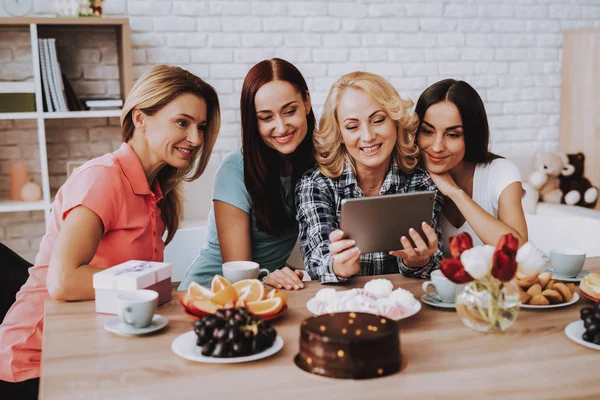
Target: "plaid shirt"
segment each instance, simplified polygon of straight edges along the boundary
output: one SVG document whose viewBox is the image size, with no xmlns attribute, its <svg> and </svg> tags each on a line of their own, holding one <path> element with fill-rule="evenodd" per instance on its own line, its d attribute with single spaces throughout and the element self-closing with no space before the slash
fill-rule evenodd
<svg viewBox="0 0 600 400">
<path fill-rule="evenodd" d="M 332 266 L 332 255 L 329 251 L 329 234 L 340 226 L 341 204 L 343 199 L 365 197 L 356 180 L 351 165 L 347 162 L 340 177 L 333 179 L 326 177 L 316 167 L 306 172 L 296 186 L 296 196 L 297 218 L 300 229 L 300 247 L 305 269 L 312 279 L 318 279 L 323 283 L 344 281 L 336 276 Z M 428 278 L 433 270 L 438 268 L 442 255 L 442 243 L 441 228 L 438 222 L 443 203 L 443 198 L 423 166 L 418 165 L 412 174 L 405 174 L 393 161 L 380 190 L 380 195 L 424 191 L 436 191 L 432 221 L 433 225 L 438 237 L 438 248 L 427 265 L 419 268 L 409 268 L 398 258 L 392 256 L 385 252 L 360 254 L 360 275 L 376 275 L 400 272 L 407 277 Z"/>
</svg>

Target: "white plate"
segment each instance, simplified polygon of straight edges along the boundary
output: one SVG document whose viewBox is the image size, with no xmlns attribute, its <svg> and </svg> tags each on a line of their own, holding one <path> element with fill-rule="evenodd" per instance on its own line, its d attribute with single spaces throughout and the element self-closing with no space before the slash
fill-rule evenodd
<svg viewBox="0 0 600 400">
<path fill-rule="evenodd" d="M 569 302 L 557 304 L 545 305 L 537 305 L 521 304 L 521 308 L 530 309 L 546 309 L 564 307 L 571 305 L 577 302 L 580 298 L 579 294 L 578 293 L 574 293 L 571 300 Z"/>
<path fill-rule="evenodd" d="M 455 307 L 455 303 L 450 303 L 442 302 L 426 294 L 423 294 L 420 299 L 422 302 L 431 306 L 436 307 L 450 309 L 454 309 Z"/>
<path fill-rule="evenodd" d="M 551 272 L 552 272 L 552 279 L 558 280 L 566 282 L 579 282 L 586 276 L 591 272 L 583 269 L 576 277 L 569 277 L 561 275 L 555 272 L 553 272 L 548 269 L 547 270 Z"/>
<path fill-rule="evenodd" d="M 306 306 L 308 310 L 312 313 L 316 315 L 320 315 L 317 311 L 317 304 L 316 298 L 312 297 L 307 303 Z M 417 306 L 414 308 L 412 312 L 399 318 L 393 319 L 396 321 L 410 317 L 414 315 L 420 311 L 422 307 L 421 303 L 417 301 Z M 358 312 L 360 311 L 354 310 L 346 310 L 342 312 Z"/>
<path fill-rule="evenodd" d="M 578 320 L 569 324 L 565 328 L 565 333 L 568 338 L 575 342 L 579 344 L 596 350 L 600 350 L 600 346 L 583 340 L 582 337 L 583 333 L 585 332 L 584 323 L 582 320 Z"/>
<path fill-rule="evenodd" d="M 253 361 L 268 357 L 276 353 L 282 349 L 284 343 L 281 336 L 277 336 L 272 346 L 269 348 L 259 353 L 248 356 L 240 357 L 220 358 L 209 356 L 203 356 L 201 353 L 201 347 L 196 345 L 197 337 L 194 331 L 190 331 L 179 336 L 173 341 L 171 347 L 174 353 L 181 357 L 192 361 L 208 363 L 219 363 L 223 364 L 230 363 L 237 363 Z"/>
<path fill-rule="evenodd" d="M 144 328 L 135 328 L 121 321 L 119 317 L 112 318 L 105 322 L 104 329 L 112 333 L 123 336 L 140 335 L 151 333 L 159 330 L 163 328 L 168 325 L 168 319 L 165 317 L 158 314 L 155 314 L 150 325 Z"/>
</svg>

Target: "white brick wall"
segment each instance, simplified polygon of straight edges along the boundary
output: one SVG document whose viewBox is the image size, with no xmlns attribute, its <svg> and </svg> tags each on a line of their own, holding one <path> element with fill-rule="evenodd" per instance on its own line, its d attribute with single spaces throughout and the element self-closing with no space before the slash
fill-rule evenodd
<svg viewBox="0 0 600 400">
<path fill-rule="evenodd" d="M 249 68 L 259 60 L 276 56 L 294 62 L 306 76 L 318 116 L 330 86 L 341 74 L 359 69 L 378 73 L 389 79 L 403 96 L 416 100 L 426 86 L 438 80 L 449 77 L 464 79 L 475 87 L 484 99 L 490 119 L 493 150 L 501 154 L 526 155 L 540 149 L 552 150 L 558 147 L 558 117 L 560 106 L 561 40 L 564 29 L 600 26 L 600 0 L 374 0 L 258 1 L 108 0 L 104 8 L 106 16 L 128 16 L 131 24 L 135 78 L 153 64 L 168 63 L 180 65 L 201 76 L 218 89 L 222 105 L 223 128 L 215 150 L 218 159 L 239 144 L 239 98 L 242 81 Z M 59 185 L 63 177 L 58 174 L 65 160 L 76 155 L 94 156 L 119 141 L 115 123 L 104 120 L 85 125 L 57 126 L 48 130 L 52 185 Z M 32 75 L 27 53 L 21 48 L 30 45 L 15 33 L 0 32 L 11 46 L 0 45 L 0 79 L 28 79 Z M 105 94 L 117 89 L 114 69 L 90 65 L 67 71 L 73 77 L 82 77 L 74 85 L 78 90 Z M 100 44 L 76 43 L 81 48 L 75 57 L 86 62 L 99 58 L 115 66 L 115 54 L 107 53 L 111 39 L 99 35 Z M 8 144 L 14 134 L 5 137 L 0 148 L 0 184 L 7 184 L 2 175 L 9 160 L 22 153 L 28 143 Z M 14 238 L 10 226 L 13 216 L 0 215 L 0 236 L 31 253 L 36 240 Z M 46 0 L 35 0 L 35 12 L 41 15 L 52 14 L 52 6 Z M 39 213 L 19 213 L 16 217 L 27 223 Z M 18 127 L 25 137 L 33 136 L 35 127 Z M 0 130 L 16 129 L 13 125 L 5 127 L 0 120 Z"/>
</svg>

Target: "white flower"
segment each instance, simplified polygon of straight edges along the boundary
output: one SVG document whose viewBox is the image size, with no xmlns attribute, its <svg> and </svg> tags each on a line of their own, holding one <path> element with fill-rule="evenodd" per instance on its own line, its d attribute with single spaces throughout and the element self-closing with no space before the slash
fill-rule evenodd
<svg viewBox="0 0 600 400">
<path fill-rule="evenodd" d="M 519 268 L 523 273 L 527 275 L 531 275 L 537 273 L 542 268 L 545 263 L 545 261 L 541 253 L 534 245 L 529 242 L 527 242 L 517 251 L 516 260 L 519 266 Z"/>
<path fill-rule="evenodd" d="M 490 271 L 492 258 L 495 250 L 494 246 L 485 245 L 487 246 L 477 246 L 467 250 L 462 253 L 460 258 L 462 264 L 471 277 L 477 280 L 482 278 Z"/>
</svg>

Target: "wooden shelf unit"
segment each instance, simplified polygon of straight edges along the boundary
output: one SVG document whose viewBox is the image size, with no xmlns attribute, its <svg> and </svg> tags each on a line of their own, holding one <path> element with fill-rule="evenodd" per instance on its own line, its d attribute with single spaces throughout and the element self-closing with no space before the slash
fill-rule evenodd
<svg viewBox="0 0 600 400">
<path fill-rule="evenodd" d="M 43 199 L 35 202 L 23 202 L 0 199 L 0 212 L 9 212 L 43 210 L 48 221 L 52 203 L 49 181 L 48 161 L 46 143 L 45 119 L 68 119 L 106 117 L 120 117 L 121 110 L 103 110 L 59 112 L 43 112 L 43 95 L 38 47 L 38 28 L 45 29 L 56 27 L 64 28 L 75 27 L 98 26 L 116 29 L 117 39 L 119 78 L 121 97 L 123 101 L 133 85 L 131 42 L 131 35 L 128 18 L 61 18 L 25 17 L 23 18 L 0 18 L 0 28 L 8 29 L 12 27 L 19 28 L 28 27 L 30 36 L 36 103 L 36 112 L 10 113 L 0 113 L 0 120 L 33 119 L 37 120 L 37 126 Z"/>
</svg>

